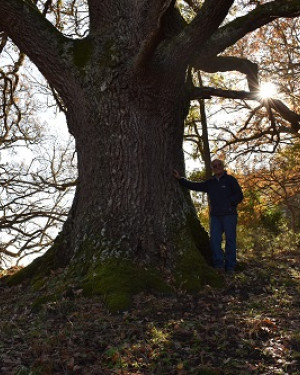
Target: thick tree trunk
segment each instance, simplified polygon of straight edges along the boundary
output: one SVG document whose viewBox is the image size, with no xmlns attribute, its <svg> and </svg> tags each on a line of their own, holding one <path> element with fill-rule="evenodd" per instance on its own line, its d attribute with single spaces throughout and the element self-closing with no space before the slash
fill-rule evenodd
<svg viewBox="0 0 300 375">
<path fill-rule="evenodd" d="M 35 266 L 40 270 L 64 266 L 75 277 L 81 277 L 85 289 L 105 295 L 129 295 L 145 289 L 164 290 L 175 284 L 195 291 L 208 282 L 210 272 L 202 254 L 208 261 L 209 255 L 208 236 L 199 222 L 188 192 L 184 191 L 172 175 L 173 168 L 184 171 L 182 146 L 184 118 L 188 111 L 189 103 L 184 90 L 186 67 L 185 59 L 178 56 L 175 62 L 168 44 L 168 39 L 155 49 L 164 38 L 163 31 L 156 33 L 159 23 L 148 18 L 145 24 L 133 14 L 129 16 L 129 8 L 118 3 L 117 12 L 112 19 L 108 17 L 98 24 L 97 17 L 91 18 L 91 35 L 82 41 L 58 40 L 65 77 L 58 77 L 44 59 L 41 68 L 48 80 L 53 83 L 66 105 L 68 126 L 75 139 L 78 159 L 78 183 L 72 208 L 62 231 L 51 250 L 40 260 L 36 261 L 28 272 L 36 275 Z M 102 17 L 97 2 L 90 1 L 90 7 Z M 114 308 L 119 308 L 121 303 L 118 298 L 114 303 Z M 163 285 L 167 278 L 169 286 Z M 143 14 L 146 8 L 138 10 Z M 111 22 L 110 28 L 104 22 Z M 183 43 L 180 37 L 176 43 Z M 136 26 L 133 20 L 139 20 Z"/>
<path fill-rule="evenodd" d="M 215 276 L 204 259 L 209 260 L 209 247 L 208 236 L 198 221 L 189 193 L 183 190 L 172 175 L 173 168 L 184 170 L 182 147 L 184 117 L 188 107 L 181 88 L 175 88 L 168 79 L 157 78 L 153 72 L 154 77 L 143 76 L 133 80 L 129 74 L 122 87 L 117 80 L 97 94 L 80 86 L 75 90 L 72 102 L 68 107 L 68 124 L 75 138 L 78 158 L 78 183 L 72 208 L 63 230 L 52 249 L 36 264 L 42 270 L 65 266 L 68 273 L 82 283 L 85 293 L 98 293 L 103 295 L 112 311 L 128 307 L 130 295 L 146 290 L 162 292 L 170 291 L 173 286 L 181 287 L 194 292 L 209 282 L 216 282 Z M 30 273 L 36 275 L 37 271 L 31 268 Z"/>
<path fill-rule="evenodd" d="M 75 138 L 78 158 L 78 183 L 72 208 L 61 234 L 51 252 L 60 268 L 64 263 L 74 275 L 83 277 L 85 291 L 107 295 L 118 295 L 117 300 L 107 302 L 113 310 L 128 304 L 123 297 L 145 289 L 167 291 L 170 284 L 184 287 L 189 290 L 197 290 L 214 277 L 203 257 L 209 260 L 209 248 L 208 235 L 200 225 L 188 192 L 183 190 L 172 175 L 173 168 L 184 170 L 182 147 L 184 118 L 189 104 L 183 93 L 183 78 L 181 87 L 176 87 L 169 78 L 150 71 L 145 75 L 123 74 L 123 79 L 114 81 L 95 92 L 91 88 L 85 89 L 81 84 L 74 91 L 72 103 L 68 105 L 68 124 Z M 145 282 L 143 269 L 150 272 Z M 118 276 L 122 279 L 111 281 L 112 275 Z M 140 275 L 133 283 L 132 274 Z M 162 285 L 168 278 L 168 287 Z"/>
<path fill-rule="evenodd" d="M 102 261 L 109 258 L 131 259 L 147 265 L 154 264 L 158 267 L 172 268 L 179 252 L 183 251 L 183 242 L 196 244 L 194 233 L 190 230 L 192 222 L 197 223 L 195 211 L 188 195 L 184 193 L 172 175 L 173 167 L 183 169 L 183 158 L 181 145 L 183 133 L 183 122 L 188 106 L 183 94 L 183 87 L 175 87 L 168 78 L 149 72 L 133 79 L 134 75 L 123 75 L 123 82 L 117 81 L 97 92 L 98 100 L 96 100 L 93 91 L 80 88 L 79 92 L 84 93 L 84 100 L 80 102 L 81 96 L 73 102 L 74 108 L 69 109 L 68 120 L 76 140 L 79 176 L 74 202 L 65 230 L 68 238 L 69 255 L 74 259 L 85 256 L 84 248 L 88 245 L 93 247 L 95 253 Z M 207 255 L 207 241 L 198 249 Z M 83 117 L 79 120 L 78 105 L 86 106 L 80 110 Z M 199 225 L 199 234 L 203 231 Z"/>
</svg>

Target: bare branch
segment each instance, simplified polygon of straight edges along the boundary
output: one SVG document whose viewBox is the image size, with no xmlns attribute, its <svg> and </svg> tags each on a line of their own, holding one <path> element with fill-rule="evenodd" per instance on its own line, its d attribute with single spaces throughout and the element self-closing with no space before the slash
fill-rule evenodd
<svg viewBox="0 0 300 375">
<path fill-rule="evenodd" d="M 209 87 L 194 87 L 191 91 L 190 99 L 198 99 L 209 98 L 214 96 L 231 99 L 250 100 L 258 101 L 268 109 L 269 115 L 271 121 L 274 127 L 274 119 L 271 110 L 272 109 L 279 113 L 279 115 L 290 123 L 292 128 L 289 130 L 297 135 L 300 129 L 300 115 L 290 110 L 283 102 L 278 99 L 262 99 L 256 94 L 252 92 L 229 90 L 217 89 Z"/>
<path fill-rule="evenodd" d="M 300 14 L 300 1 L 298 0 L 290 1 L 292 0 L 276 0 L 263 4 L 257 5 L 255 9 L 244 16 L 235 19 L 217 30 L 205 43 L 202 48 L 203 53 L 208 58 L 215 56 L 224 51 L 228 47 L 232 45 L 249 33 L 279 18 L 285 17 L 290 18 L 298 17 Z M 197 61 L 193 61 L 193 65 L 197 65 Z"/>
<path fill-rule="evenodd" d="M 258 65 L 245 58 L 241 58 L 233 56 L 220 56 L 209 59 L 204 58 L 194 67 L 197 69 L 202 70 L 209 73 L 220 72 L 237 71 L 241 73 L 246 75 L 248 83 L 249 89 L 251 92 L 256 93 L 259 87 L 258 69 Z"/>
<path fill-rule="evenodd" d="M 150 60 L 154 53 L 158 45 L 165 37 L 163 27 L 164 29 L 165 20 L 163 19 L 168 18 L 168 22 L 172 22 L 171 18 L 178 16 L 177 21 L 183 22 L 177 11 L 174 7 L 175 3 L 175 0 L 161 0 L 153 5 L 153 3 L 145 2 L 140 10 L 140 13 L 147 13 L 147 18 L 145 21 L 143 18 L 144 24 L 139 26 L 143 34 L 145 34 L 143 43 L 137 56 L 136 62 L 136 66 L 140 68 L 147 64 Z"/>
<path fill-rule="evenodd" d="M 290 123 L 294 132 L 299 132 L 300 128 L 299 121 L 300 123 L 300 115 L 292 111 L 281 101 L 277 99 L 269 99 L 269 103 L 270 107 L 277 111 L 280 115 Z"/>
<path fill-rule="evenodd" d="M 0 29 L 7 33 L 20 50 L 30 58 L 47 78 L 50 84 L 54 82 L 60 74 L 65 77 L 70 76 L 70 69 L 73 65 L 72 59 L 67 60 L 67 58 L 61 59 L 60 54 L 56 52 L 61 50 L 63 46 L 67 46 L 72 47 L 73 42 L 62 35 L 40 12 L 33 2 L 29 1 L 15 0 L 0 0 Z M 49 66 L 55 67 L 55 74 Z"/>
<path fill-rule="evenodd" d="M 234 99 L 239 99 L 244 100 L 242 99 L 253 100 L 258 100 L 255 94 L 245 91 L 230 90 L 226 90 L 202 86 L 204 87 L 195 87 L 191 90 L 190 95 L 190 99 L 208 99 L 214 96 L 225 98 Z"/>
</svg>

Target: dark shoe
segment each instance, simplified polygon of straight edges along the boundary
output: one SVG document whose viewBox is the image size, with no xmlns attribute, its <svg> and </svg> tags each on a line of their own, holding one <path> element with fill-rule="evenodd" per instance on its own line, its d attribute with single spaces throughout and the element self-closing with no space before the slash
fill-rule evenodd
<svg viewBox="0 0 300 375">
<path fill-rule="evenodd" d="M 224 275 L 225 273 L 225 269 L 223 268 L 215 268 L 216 272 L 221 275 Z"/>
</svg>

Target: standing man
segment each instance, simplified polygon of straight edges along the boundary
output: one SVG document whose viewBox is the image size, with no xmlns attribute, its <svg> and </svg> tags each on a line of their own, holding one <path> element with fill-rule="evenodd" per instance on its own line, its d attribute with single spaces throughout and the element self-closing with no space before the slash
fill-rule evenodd
<svg viewBox="0 0 300 375">
<path fill-rule="evenodd" d="M 212 169 L 214 174 L 212 178 L 202 182 L 193 182 L 181 177 L 177 170 L 173 170 L 173 175 L 179 181 L 181 185 L 191 190 L 205 192 L 208 194 L 210 207 L 210 240 L 212 252 L 213 267 L 220 273 L 226 272 L 233 275 L 236 264 L 236 237 L 237 215 L 237 206 L 243 199 L 243 194 L 241 188 L 236 179 L 225 171 L 223 161 L 218 159 L 214 159 L 211 164 Z M 223 232 L 225 235 L 226 241 L 225 250 L 225 259 L 221 245 Z"/>
</svg>

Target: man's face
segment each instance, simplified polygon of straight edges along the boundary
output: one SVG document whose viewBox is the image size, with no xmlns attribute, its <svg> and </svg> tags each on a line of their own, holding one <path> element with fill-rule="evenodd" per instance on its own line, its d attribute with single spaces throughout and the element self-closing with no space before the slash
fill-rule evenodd
<svg viewBox="0 0 300 375">
<path fill-rule="evenodd" d="M 224 166 L 222 161 L 220 160 L 214 160 L 212 163 L 212 167 L 213 171 L 216 176 L 221 176 L 223 174 L 224 170 Z"/>
</svg>

